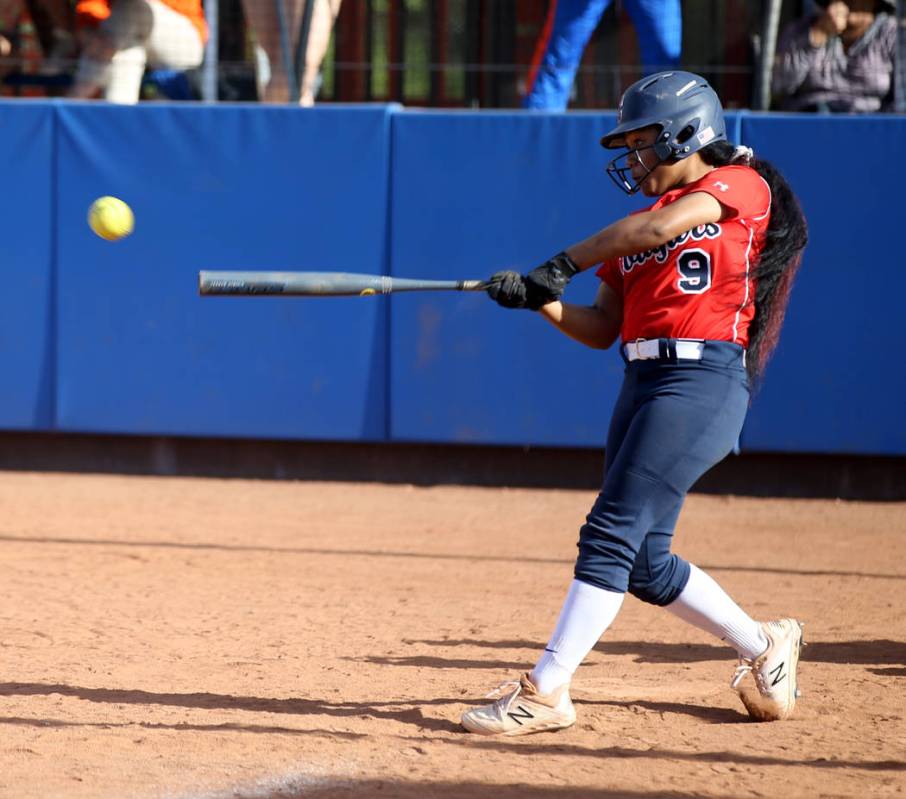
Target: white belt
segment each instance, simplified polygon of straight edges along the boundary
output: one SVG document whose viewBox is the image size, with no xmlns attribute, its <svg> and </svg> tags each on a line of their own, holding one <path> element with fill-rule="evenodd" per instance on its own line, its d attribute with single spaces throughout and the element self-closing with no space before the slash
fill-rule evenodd
<svg viewBox="0 0 906 799">
<path fill-rule="evenodd" d="M 635 341 L 627 342 L 623 347 L 624 355 L 628 361 L 655 359 L 665 358 L 665 350 L 672 350 L 671 354 L 677 359 L 702 360 L 704 349 L 704 341 L 684 339 L 640 339 Z M 663 341 L 668 347 L 662 346 Z"/>
</svg>

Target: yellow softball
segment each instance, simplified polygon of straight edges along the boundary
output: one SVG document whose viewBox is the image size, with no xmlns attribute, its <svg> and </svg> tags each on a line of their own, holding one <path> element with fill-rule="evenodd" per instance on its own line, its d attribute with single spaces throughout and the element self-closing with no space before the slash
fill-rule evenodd
<svg viewBox="0 0 906 799">
<path fill-rule="evenodd" d="M 94 201 L 90 207 L 88 215 L 88 223 L 95 234 L 104 239 L 110 241 L 121 239 L 132 232 L 134 225 L 134 216 L 132 210 L 124 201 L 112 196 L 103 196 Z"/>
</svg>

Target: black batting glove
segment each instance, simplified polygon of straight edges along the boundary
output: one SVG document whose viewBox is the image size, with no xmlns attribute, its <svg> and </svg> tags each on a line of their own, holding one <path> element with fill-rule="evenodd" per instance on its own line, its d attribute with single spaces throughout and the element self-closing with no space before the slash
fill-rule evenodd
<svg viewBox="0 0 906 799">
<path fill-rule="evenodd" d="M 496 273 L 489 278 L 489 284 L 486 290 L 489 296 L 500 305 L 507 308 L 526 308 L 527 298 L 526 285 L 523 276 L 514 271 L 502 271 Z"/>
<path fill-rule="evenodd" d="M 561 252 L 527 274 L 524 279 L 526 290 L 527 302 L 526 306 L 536 310 L 542 306 L 560 299 L 569 280 L 581 270 L 565 252 Z"/>
</svg>

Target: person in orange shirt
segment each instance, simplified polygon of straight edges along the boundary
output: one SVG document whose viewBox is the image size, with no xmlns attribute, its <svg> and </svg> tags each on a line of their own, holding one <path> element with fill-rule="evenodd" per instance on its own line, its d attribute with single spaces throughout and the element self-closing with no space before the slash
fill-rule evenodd
<svg viewBox="0 0 906 799">
<path fill-rule="evenodd" d="M 79 0 L 76 7 L 77 19 L 83 30 L 83 49 L 69 97 L 91 99 L 99 94 L 107 101 L 124 104 L 135 104 L 139 98 L 142 79 L 146 66 L 182 70 L 198 67 L 202 63 L 207 31 L 201 0 Z"/>
</svg>

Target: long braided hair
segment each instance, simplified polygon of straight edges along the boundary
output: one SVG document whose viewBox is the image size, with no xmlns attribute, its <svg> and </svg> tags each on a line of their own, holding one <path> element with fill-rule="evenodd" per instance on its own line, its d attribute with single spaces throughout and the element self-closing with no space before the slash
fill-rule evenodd
<svg viewBox="0 0 906 799">
<path fill-rule="evenodd" d="M 752 166 L 767 183 L 771 192 L 771 215 L 760 257 L 751 276 L 755 281 L 754 305 L 755 313 L 749 328 L 749 344 L 747 354 L 747 370 L 753 386 L 757 386 L 768 360 L 776 347 L 788 303 L 792 283 L 801 261 L 801 256 L 808 239 L 807 224 L 795 194 L 780 172 L 769 162 L 740 156 L 735 145 L 719 140 L 699 150 L 699 155 L 708 165 L 721 166 L 733 163 L 741 163 Z"/>
</svg>

